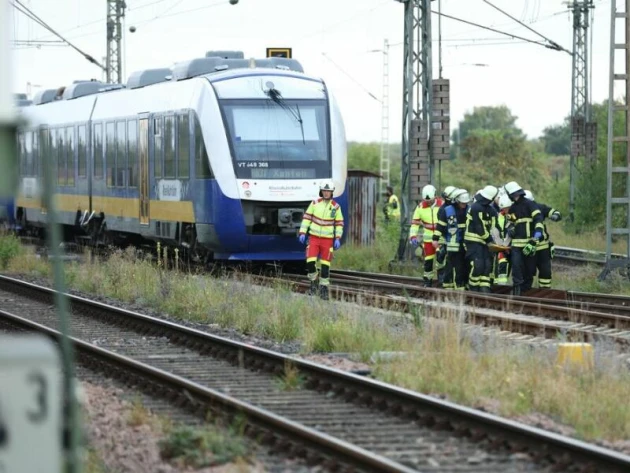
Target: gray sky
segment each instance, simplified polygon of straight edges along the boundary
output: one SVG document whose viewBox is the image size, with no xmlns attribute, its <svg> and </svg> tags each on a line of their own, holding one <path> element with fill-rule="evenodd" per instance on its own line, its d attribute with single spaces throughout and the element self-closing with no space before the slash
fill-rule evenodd
<svg viewBox="0 0 630 473">
<path fill-rule="evenodd" d="M 242 0 L 234 7 L 225 0 L 126 0 L 128 7 L 126 20 L 124 78 L 137 69 L 168 66 L 175 62 L 202 56 L 210 49 L 243 50 L 246 57 L 264 57 L 266 47 L 292 47 L 294 57 L 302 63 L 306 72 L 323 78 L 339 102 L 344 118 L 348 140 L 381 141 L 381 104 L 369 95 L 382 96 L 383 53 L 368 51 L 382 48 L 385 37 L 390 41 L 390 142 L 401 141 L 403 5 L 393 0 Z M 451 129 L 473 106 L 506 104 L 519 119 L 517 123 L 530 137 L 538 136 L 545 126 L 561 122 L 570 111 L 571 79 L 571 58 L 568 54 L 521 42 L 447 19 L 442 19 L 442 50 L 443 76 L 451 81 Z M 101 61 L 106 51 L 105 28 L 106 0 L 20 0 L 46 22 L 83 50 Z M 69 47 L 14 48 L 13 90 L 25 93 L 28 83 L 47 88 L 69 84 L 75 79 L 102 78 L 101 71 Z M 569 50 L 572 45 L 572 23 L 563 0 L 493 0 L 495 4 Z M 601 101 L 608 96 L 608 76 L 610 0 L 595 0 L 592 89 L 594 101 Z M 479 0 L 442 0 L 442 9 L 445 13 L 532 39 L 540 38 Z M 14 39 L 57 39 L 30 20 L 13 10 Z M 437 77 L 438 50 L 437 39 L 437 16 L 433 14 L 434 60 L 434 77 Z M 133 35 L 127 31 L 132 24 L 138 28 Z"/>
</svg>

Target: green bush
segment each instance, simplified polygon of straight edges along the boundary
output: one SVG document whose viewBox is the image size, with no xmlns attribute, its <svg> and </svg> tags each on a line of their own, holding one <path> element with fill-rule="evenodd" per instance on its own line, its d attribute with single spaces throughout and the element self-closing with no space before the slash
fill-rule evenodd
<svg viewBox="0 0 630 473">
<path fill-rule="evenodd" d="M 11 260 L 18 256 L 22 253 L 22 247 L 20 243 L 18 238 L 12 235 L 5 235 L 0 237 L 0 269 L 6 269 L 8 266 Z"/>
</svg>

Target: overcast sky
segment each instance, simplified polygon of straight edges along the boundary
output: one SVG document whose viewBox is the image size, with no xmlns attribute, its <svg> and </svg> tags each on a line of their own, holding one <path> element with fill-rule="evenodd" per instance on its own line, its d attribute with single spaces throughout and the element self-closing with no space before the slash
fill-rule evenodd
<svg viewBox="0 0 630 473">
<path fill-rule="evenodd" d="M 371 50 L 382 50 L 384 38 L 390 41 L 389 93 L 390 99 L 390 142 L 401 141 L 403 5 L 395 0 L 242 0 L 234 7 L 225 0 L 126 0 L 128 8 L 125 22 L 124 77 L 139 69 L 168 66 L 179 61 L 203 56 L 207 50 L 243 50 L 246 57 L 264 57 L 266 47 L 293 47 L 293 56 L 302 63 L 306 72 L 323 78 L 341 105 L 348 141 L 381 141 L 381 102 L 383 70 L 383 54 Z M 448 19 L 442 19 L 442 52 L 443 76 L 451 81 L 451 129 L 474 106 L 506 104 L 518 118 L 518 124 L 529 137 L 539 136 L 544 127 L 561 122 L 570 111 L 571 85 L 571 55 L 518 41 Z M 39 86 L 50 88 L 66 85 L 77 79 L 102 78 L 102 71 L 69 47 L 43 46 L 39 48 L 15 46 L 13 87 L 16 92 L 26 92 L 28 81 L 34 94 Z M 104 62 L 106 47 L 105 22 L 107 0 L 19 0 L 82 50 Z M 491 0 L 494 4 L 569 50 L 572 46 L 572 23 L 564 0 Z M 595 0 L 592 75 L 593 100 L 599 102 L 608 96 L 608 76 L 610 0 Z M 444 13 L 536 40 L 542 39 L 494 9 L 482 0 L 441 0 Z M 13 39 L 50 41 L 58 39 L 13 9 Z M 438 17 L 433 14 L 434 78 L 438 73 Z M 132 34 L 127 30 L 133 25 L 138 29 Z"/>
</svg>

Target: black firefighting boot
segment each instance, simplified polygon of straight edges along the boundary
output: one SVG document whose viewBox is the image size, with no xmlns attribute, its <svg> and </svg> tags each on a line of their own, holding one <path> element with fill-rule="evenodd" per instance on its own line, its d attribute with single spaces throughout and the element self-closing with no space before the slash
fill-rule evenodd
<svg viewBox="0 0 630 473">
<path fill-rule="evenodd" d="M 329 300 L 329 289 L 328 285 L 321 285 L 320 288 L 320 296 L 322 300 Z"/>
<path fill-rule="evenodd" d="M 426 277 L 423 278 L 424 284 L 423 282 L 424 287 L 432 287 L 432 280 Z"/>
<path fill-rule="evenodd" d="M 515 285 L 513 288 L 512 295 L 517 296 L 521 296 L 521 286 L 519 285 Z"/>
<path fill-rule="evenodd" d="M 313 296 L 317 294 L 318 290 L 318 281 L 316 280 L 311 280 L 310 283 L 310 288 L 308 294 L 308 295 Z"/>
<path fill-rule="evenodd" d="M 479 288 L 479 292 L 489 294 L 487 293 L 491 293 L 491 288 L 486 286 L 482 286 Z"/>
</svg>

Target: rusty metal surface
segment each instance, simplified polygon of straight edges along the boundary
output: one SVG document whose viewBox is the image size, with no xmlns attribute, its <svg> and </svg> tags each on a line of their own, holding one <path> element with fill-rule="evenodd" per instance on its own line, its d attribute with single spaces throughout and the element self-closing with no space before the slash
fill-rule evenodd
<svg viewBox="0 0 630 473">
<path fill-rule="evenodd" d="M 347 229 L 349 242 L 355 245 L 370 245 L 374 242 L 376 229 L 376 223 L 378 200 L 378 185 L 379 175 L 365 171 L 350 170 L 348 173 L 348 224 Z"/>
</svg>

